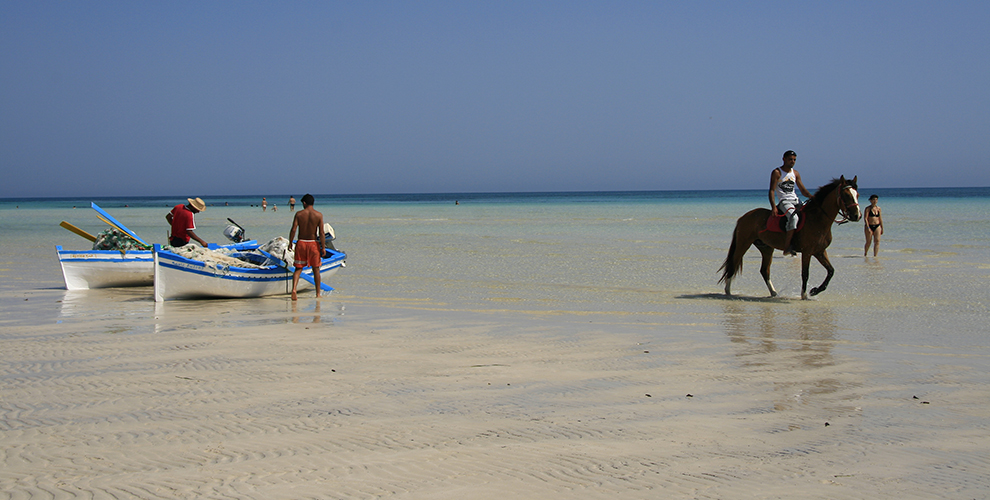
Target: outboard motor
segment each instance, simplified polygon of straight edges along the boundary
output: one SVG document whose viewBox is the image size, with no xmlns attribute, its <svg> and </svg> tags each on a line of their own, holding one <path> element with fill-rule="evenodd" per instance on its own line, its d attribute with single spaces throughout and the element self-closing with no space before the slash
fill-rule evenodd
<svg viewBox="0 0 990 500">
<path fill-rule="evenodd" d="M 334 231 L 332 227 L 329 223 L 324 223 L 323 227 L 325 236 L 324 243 L 324 247 L 327 249 L 337 251 L 333 244 L 332 241 L 336 239 Z"/>
<path fill-rule="evenodd" d="M 232 223 L 226 227 L 223 232 L 224 236 L 234 243 L 239 243 L 245 241 L 245 232 L 244 228 L 240 226 L 235 222 L 228 218 L 228 221 Z"/>
</svg>

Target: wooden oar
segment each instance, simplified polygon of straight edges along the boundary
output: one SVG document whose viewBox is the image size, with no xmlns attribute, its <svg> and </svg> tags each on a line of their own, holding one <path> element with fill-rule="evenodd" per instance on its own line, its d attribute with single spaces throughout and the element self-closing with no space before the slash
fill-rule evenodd
<svg viewBox="0 0 990 500">
<path fill-rule="evenodd" d="M 96 237 L 85 231 L 65 221 L 60 222 L 60 226 L 78 235 L 87 239 L 92 242 L 96 242 Z"/>
</svg>

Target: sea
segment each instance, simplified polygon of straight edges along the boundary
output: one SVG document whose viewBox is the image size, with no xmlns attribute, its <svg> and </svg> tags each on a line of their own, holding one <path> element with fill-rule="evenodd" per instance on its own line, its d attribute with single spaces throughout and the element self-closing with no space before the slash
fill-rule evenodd
<svg viewBox="0 0 990 500">
<path fill-rule="evenodd" d="M 335 247 L 347 253 L 346 267 L 327 280 L 336 290 L 318 306 L 304 300 L 299 303 L 330 323 L 388 316 L 436 321 L 496 321 L 508 327 L 542 325 L 555 332 L 631 331 L 658 345 L 668 338 L 695 338 L 716 343 L 746 342 L 791 345 L 813 342 L 834 349 L 856 345 L 849 353 L 879 363 L 903 363 L 906 356 L 921 364 L 944 362 L 944 358 L 985 371 L 990 354 L 990 188 L 860 189 L 864 208 L 869 194 L 878 194 L 885 225 L 878 256 L 865 255 L 863 222 L 835 225 L 828 253 L 836 272 L 826 292 L 802 301 L 800 259 L 776 254 L 770 273 L 780 295 L 771 299 L 759 273 L 759 253 L 751 248 L 729 298 L 718 281 L 736 219 L 751 208 L 767 206 L 765 190 L 618 192 L 398 194 L 386 195 L 316 195 L 316 206 L 336 231 Z M 149 242 L 166 242 L 165 214 L 185 197 L 0 199 L 0 325 L 48 324 L 73 318 L 119 316 L 119 332 L 140 334 L 153 330 L 153 324 L 126 319 L 156 314 L 150 288 L 66 292 L 54 248 L 89 250 L 91 243 L 59 226 L 63 220 L 94 234 L 107 228 L 90 206 L 91 201 Z M 246 237 L 263 242 L 289 233 L 293 215 L 285 193 L 246 196 L 202 195 L 209 208 L 196 216 L 197 233 L 209 242 L 226 243 L 222 231 L 233 221 L 246 229 Z M 166 304 L 167 308 L 201 311 L 205 319 L 222 313 L 243 323 L 278 321 L 290 311 L 287 297 Z M 825 270 L 813 259 L 808 289 L 824 280 Z M 261 210 L 262 195 L 268 199 L 268 210 Z"/>
</svg>

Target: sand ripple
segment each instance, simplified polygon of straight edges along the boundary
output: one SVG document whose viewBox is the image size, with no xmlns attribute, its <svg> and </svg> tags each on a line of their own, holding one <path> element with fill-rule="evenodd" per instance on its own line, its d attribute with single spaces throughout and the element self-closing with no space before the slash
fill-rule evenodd
<svg viewBox="0 0 990 500">
<path fill-rule="evenodd" d="M 410 318 L 374 320 L 353 325 L 343 322 L 295 323 L 299 316 L 268 311 L 259 325 L 240 328 L 198 320 L 186 314 L 159 314 L 154 333 L 123 334 L 106 331 L 104 318 L 20 329 L 2 341 L 0 415 L 0 498 L 616 498 L 985 498 L 990 487 L 987 432 L 973 421 L 984 417 L 987 390 L 966 383 L 971 373 L 948 366 L 920 398 L 911 398 L 921 381 L 884 381 L 861 362 L 836 354 L 827 341 L 805 342 L 738 336 L 717 344 L 674 334 L 662 343 L 636 329 L 613 331 L 499 324 L 497 319 L 424 323 Z"/>
</svg>

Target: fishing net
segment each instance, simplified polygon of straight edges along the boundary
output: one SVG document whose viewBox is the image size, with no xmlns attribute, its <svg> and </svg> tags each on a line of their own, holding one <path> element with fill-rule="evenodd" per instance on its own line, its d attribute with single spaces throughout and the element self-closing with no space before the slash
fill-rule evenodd
<svg viewBox="0 0 990 500">
<path fill-rule="evenodd" d="M 294 252 L 288 250 L 288 240 L 283 237 L 277 237 L 255 250 L 248 251 L 226 248 L 208 249 L 192 243 L 179 247 L 164 247 L 176 254 L 189 259 L 205 263 L 208 267 L 215 268 L 219 265 L 246 268 L 262 268 L 272 266 L 284 266 L 283 262 L 291 267 L 294 257 Z"/>
<path fill-rule="evenodd" d="M 116 250 L 120 251 L 141 250 L 148 250 L 145 246 L 137 242 L 132 238 L 126 234 L 114 228 L 109 228 L 97 234 L 93 246 L 92 250 Z"/>
</svg>

